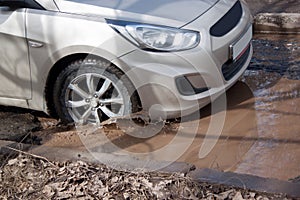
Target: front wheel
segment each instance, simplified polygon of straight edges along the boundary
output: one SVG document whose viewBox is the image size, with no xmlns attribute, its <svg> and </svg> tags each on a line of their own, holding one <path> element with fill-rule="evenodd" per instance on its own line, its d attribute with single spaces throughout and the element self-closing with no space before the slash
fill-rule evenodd
<svg viewBox="0 0 300 200">
<path fill-rule="evenodd" d="M 137 96 L 135 95 L 133 85 L 125 75 L 119 70 L 106 61 L 95 59 L 92 60 L 79 60 L 74 62 L 68 66 L 60 73 L 54 86 L 54 103 L 57 114 L 61 118 L 63 122 L 89 123 L 98 124 L 107 119 L 127 115 L 137 111 L 138 103 Z"/>
</svg>

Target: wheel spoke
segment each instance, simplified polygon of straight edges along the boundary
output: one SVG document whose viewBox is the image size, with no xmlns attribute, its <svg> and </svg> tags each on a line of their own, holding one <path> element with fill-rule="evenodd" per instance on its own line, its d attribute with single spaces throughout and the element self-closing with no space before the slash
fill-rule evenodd
<svg viewBox="0 0 300 200">
<path fill-rule="evenodd" d="M 100 118 L 97 110 L 93 111 L 92 114 L 93 114 L 95 118 L 96 124 L 100 124 Z"/>
<path fill-rule="evenodd" d="M 74 108 L 76 108 L 88 105 L 90 103 L 88 103 L 84 100 L 80 100 L 82 101 L 68 101 L 67 103 L 67 107 Z"/>
<path fill-rule="evenodd" d="M 95 91 L 93 78 L 92 74 L 87 74 L 86 77 L 86 83 L 90 94 L 93 94 Z"/>
<path fill-rule="evenodd" d="M 92 114 L 91 108 L 88 108 L 82 116 L 81 115 L 80 121 L 83 123 L 87 122 L 88 117 Z"/>
<path fill-rule="evenodd" d="M 102 107 L 100 107 L 101 111 L 107 115 L 108 117 L 113 118 L 111 117 L 116 117 L 119 115 L 114 113 L 105 106 Z"/>
<path fill-rule="evenodd" d="M 107 79 L 106 79 L 98 92 L 96 92 L 96 95 L 99 97 L 101 97 L 109 88 L 111 84 L 111 81 Z"/>
<path fill-rule="evenodd" d="M 89 94 L 88 94 L 80 88 L 79 88 L 77 84 L 71 84 L 67 87 L 72 90 L 76 93 L 83 98 L 89 98 Z"/>
<path fill-rule="evenodd" d="M 104 99 L 102 99 L 101 98 L 100 103 L 107 104 L 111 104 L 111 103 L 123 105 L 124 104 L 123 99 L 119 97 L 120 98 L 116 97 L 118 98 Z"/>
</svg>

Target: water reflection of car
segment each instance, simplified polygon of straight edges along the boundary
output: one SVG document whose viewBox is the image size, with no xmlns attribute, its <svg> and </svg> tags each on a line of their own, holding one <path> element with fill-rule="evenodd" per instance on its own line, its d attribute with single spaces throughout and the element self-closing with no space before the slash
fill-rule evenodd
<svg viewBox="0 0 300 200">
<path fill-rule="evenodd" d="M 2 84 L 0 91 L 0 104 L 5 105 L 23 107 L 46 112 L 67 121 L 86 122 L 99 122 L 108 118 L 125 115 L 143 109 L 152 113 L 159 112 L 170 118 L 188 114 L 209 103 L 212 95 L 217 95 L 234 84 L 248 66 L 252 53 L 251 41 L 252 35 L 251 15 L 244 1 L 236 0 L 167 0 L 163 1 L 133 0 L 101 0 L 97 1 L 87 0 L 0 0 L 0 77 Z"/>
</svg>

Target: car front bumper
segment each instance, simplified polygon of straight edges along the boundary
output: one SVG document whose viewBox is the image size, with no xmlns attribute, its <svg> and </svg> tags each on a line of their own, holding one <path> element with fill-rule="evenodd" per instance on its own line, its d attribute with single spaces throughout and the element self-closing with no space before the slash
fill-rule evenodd
<svg viewBox="0 0 300 200">
<path fill-rule="evenodd" d="M 209 31 L 213 25 L 220 21 L 222 17 L 216 17 L 214 13 L 229 12 L 235 2 L 228 3 L 228 6 L 224 6 L 222 0 L 208 12 L 183 28 L 188 29 L 200 31 L 201 37 L 201 41 L 198 47 L 190 50 L 178 52 L 151 52 L 138 49 L 121 57 L 116 61 L 117 65 L 127 65 L 125 73 L 131 80 L 138 91 L 141 101 L 143 109 L 150 111 L 152 113 L 158 113 L 159 117 L 163 115 L 168 118 L 184 116 L 192 113 L 198 110 L 214 100 L 234 84 L 244 72 L 249 65 L 252 55 L 252 48 L 251 43 L 242 41 L 243 49 L 242 53 L 233 61 L 230 46 L 245 38 L 247 33 L 252 35 L 252 18 L 249 10 L 243 2 L 241 2 L 242 10 L 242 14 L 241 18 L 236 26 L 223 36 L 219 37 L 212 36 Z M 226 76 L 225 71 L 229 72 L 231 76 Z"/>
</svg>

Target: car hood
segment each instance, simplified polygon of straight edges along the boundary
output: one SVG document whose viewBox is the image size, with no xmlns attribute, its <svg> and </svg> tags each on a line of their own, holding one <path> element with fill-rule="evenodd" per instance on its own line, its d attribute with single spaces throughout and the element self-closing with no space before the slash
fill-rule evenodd
<svg viewBox="0 0 300 200">
<path fill-rule="evenodd" d="M 204 13 L 208 10 L 220 0 L 55 0 L 59 10 L 62 12 L 75 14 L 84 15 L 100 16 L 106 18 L 116 19 L 133 21 L 147 23 L 158 24 L 171 26 L 180 27 L 190 22 Z"/>
</svg>

